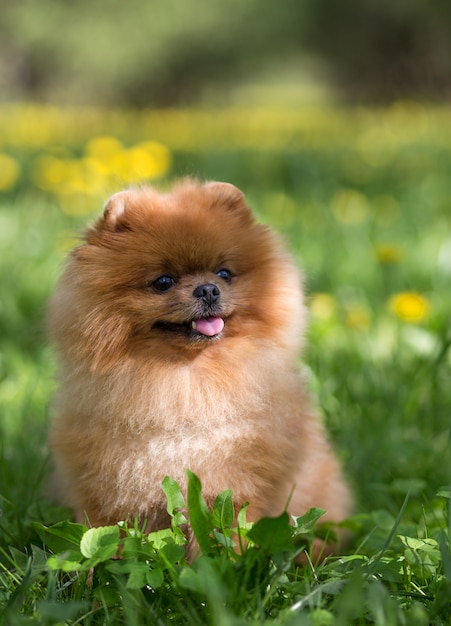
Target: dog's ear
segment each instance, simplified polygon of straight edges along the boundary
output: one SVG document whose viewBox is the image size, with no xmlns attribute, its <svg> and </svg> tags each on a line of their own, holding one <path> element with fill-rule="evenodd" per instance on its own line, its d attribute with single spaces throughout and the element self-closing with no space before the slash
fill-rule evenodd
<svg viewBox="0 0 451 626">
<path fill-rule="evenodd" d="M 214 196 L 215 203 L 247 220 L 254 220 L 251 211 L 245 202 L 245 198 L 242 191 L 232 184 L 224 182 L 214 182 L 212 181 L 205 184 L 205 188 Z"/>
<path fill-rule="evenodd" d="M 205 187 L 210 191 L 212 191 L 217 198 L 225 201 L 231 205 L 236 205 L 244 203 L 244 193 L 231 183 L 223 182 L 210 181 L 205 184 Z"/>
<path fill-rule="evenodd" d="M 113 231 L 119 231 L 126 230 L 128 225 L 127 214 L 131 207 L 134 194 L 132 190 L 126 190 L 115 193 L 107 202 L 104 208 L 103 219 L 105 227 Z"/>
</svg>

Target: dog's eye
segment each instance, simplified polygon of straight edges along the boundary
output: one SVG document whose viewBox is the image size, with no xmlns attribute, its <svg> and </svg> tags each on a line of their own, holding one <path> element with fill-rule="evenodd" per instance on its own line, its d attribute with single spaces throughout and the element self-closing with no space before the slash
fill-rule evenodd
<svg viewBox="0 0 451 626">
<path fill-rule="evenodd" d="M 218 276 L 224 280 L 229 283 L 231 282 L 232 276 L 231 272 L 227 269 L 226 268 L 222 268 L 216 272 L 217 276 Z"/>
<path fill-rule="evenodd" d="M 163 275 L 158 278 L 152 283 L 152 287 L 159 292 L 165 292 L 171 289 L 175 285 L 176 281 L 172 276 L 167 275 Z"/>
</svg>

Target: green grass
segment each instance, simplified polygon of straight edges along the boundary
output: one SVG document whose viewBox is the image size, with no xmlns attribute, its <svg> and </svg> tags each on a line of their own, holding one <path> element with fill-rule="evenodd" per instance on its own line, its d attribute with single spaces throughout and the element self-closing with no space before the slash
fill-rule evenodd
<svg viewBox="0 0 451 626">
<path fill-rule="evenodd" d="M 5 624 L 208 624 L 224 626 L 263 623 L 316 626 L 446 624 L 451 622 L 451 559 L 449 521 L 451 386 L 451 227 L 451 180 L 444 174 L 451 166 L 450 156 L 436 136 L 419 142 L 371 166 L 341 144 L 276 149 L 215 151 L 210 147 L 174 152 L 173 177 L 191 172 L 239 184 L 260 216 L 283 233 L 305 273 L 312 314 L 305 359 L 313 393 L 347 471 L 356 496 L 355 516 L 348 522 L 353 537 L 344 552 L 318 566 L 294 567 L 292 556 L 311 540 L 311 518 L 301 519 L 291 530 L 285 518 L 264 522 L 249 531 L 249 549 L 238 555 L 229 543 L 236 540 L 228 493 L 222 494 L 212 512 L 206 509 L 193 476 L 188 507 L 204 556 L 190 566 L 183 561 L 178 516 L 165 535 L 145 537 L 138 528 L 106 528 L 98 534 L 70 522 L 70 512 L 54 505 L 46 492 L 50 462 L 45 440 L 53 388 L 53 359 L 45 340 L 44 307 L 74 233 L 93 215 L 74 217 L 60 211 L 56 197 L 45 195 L 26 182 L 0 199 L 0 407 L 0 612 Z M 429 310 L 412 324 L 390 305 L 394 296 L 406 292 L 418 294 Z M 171 513 L 179 504 L 176 485 L 167 491 Z M 119 543 L 124 544 L 122 560 L 111 559 Z"/>
</svg>

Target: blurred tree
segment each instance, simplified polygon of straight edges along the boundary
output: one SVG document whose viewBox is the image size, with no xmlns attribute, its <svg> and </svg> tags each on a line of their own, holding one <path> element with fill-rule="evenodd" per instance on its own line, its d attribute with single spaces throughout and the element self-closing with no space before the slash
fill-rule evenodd
<svg viewBox="0 0 451 626">
<path fill-rule="evenodd" d="M 76 0 L 67 3 L 57 0 L 0 0 L 0 95 L 2 99 L 24 98 L 65 102 L 143 106 L 191 104 L 208 90 L 226 94 L 228 88 L 270 68 L 274 60 L 293 68 L 292 82 L 299 80 L 294 59 L 313 53 L 329 63 L 331 77 L 349 99 L 386 100 L 411 95 L 450 96 L 451 58 L 451 1 L 445 0 L 347 0 L 338 3 L 327 0 L 285 0 L 281 4 L 270 0 L 228 0 L 224 3 L 205 0 Z"/>
<path fill-rule="evenodd" d="M 129 0 L 125 3 L 119 0 L 77 0 L 67 3 L 56 0 L 17 0 L 13 4 L 3 0 L 0 28 L 0 87 L 4 96 L 42 98 L 82 102 L 113 102 L 119 104 L 145 105 L 154 104 L 161 105 L 192 102 L 208 84 L 226 86 L 259 67 L 272 57 L 283 54 L 292 43 L 283 36 L 291 20 L 290 13 L 280 10 L 280 6 L 270 0 L 230 0 L 221 3 L 208 0 L 151 0 L 147 2 Z"/>
<path fill-rule="evenodd" d="M 349 99 L 384 101 L 407 96 L 417 96 L 429 98 L 447 97 L 451 96 L 451 2 L 447 0 L 347 0 L 341 2 L 331 2 L 327 0 L 307 0 L 308 17 L 302 39 L 303 45 L 327 58 L 333 66 L 336 81 Z"/>
</svg>

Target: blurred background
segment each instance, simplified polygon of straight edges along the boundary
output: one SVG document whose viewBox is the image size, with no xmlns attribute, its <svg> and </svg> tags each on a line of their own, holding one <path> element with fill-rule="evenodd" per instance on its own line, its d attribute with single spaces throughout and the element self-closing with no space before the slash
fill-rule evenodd
<svg viewBox="0 0 451 626">
<path fill-rule="evenodd" d="M 219 3 L 204 0 L 162 1 L 77 0 L 67 3 L 52 0 L 7 2 L 2 0 L 0 32 L 0 92 L 2 101 L 15 99 L 68 104 L 115 105 L 138 107 L 184 106 L 202 103 L 220 104 L 278 101 L 287 104 L 324 98 L 356 103 L 383 103 L 405 97 L 425 98 L 435 101 L 451 96 L 451 5 L 445 0 L 350 0 L 334 4 L 326 0 L 285 0 L 282 5 L 268 0 L 231 0 Z"/>
</svg>

